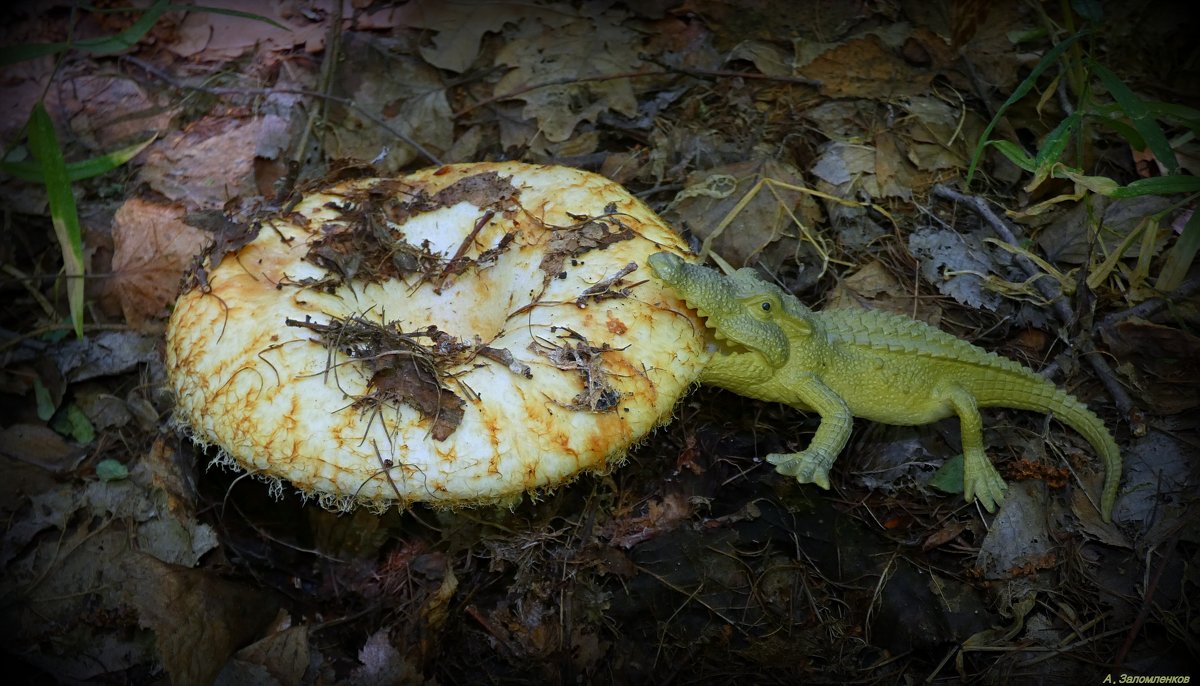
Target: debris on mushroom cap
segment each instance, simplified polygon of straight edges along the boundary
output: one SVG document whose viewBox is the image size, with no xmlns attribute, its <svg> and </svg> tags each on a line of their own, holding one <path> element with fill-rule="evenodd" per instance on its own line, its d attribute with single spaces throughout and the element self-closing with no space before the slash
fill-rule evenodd
<svg viewBox="0 0 1200 686">
<path fill-rule="evenodd" d="M 664 250 L 686 255 L 685 244 L 656 215 L 618 185 L 582 170 L 516 163 L 449 165 L 397 178 L 360 178 L 335 183 L 235 237 L 219 237 L 181 294 L 168 325 L 166 363 L 176 399 L 176 419 L 199 444 L 218 446 L 221 460 L 278 483 L 283 479 L 332 508 L 428 502 L 445 507 L 516 500 L 523 492 L 552 488 L 586 471 L 606 471 L 655 426 L 664 421 L 705 362 L 703 327 L 672 293 L 644 273 L 647 256 Z"/>
</svg>

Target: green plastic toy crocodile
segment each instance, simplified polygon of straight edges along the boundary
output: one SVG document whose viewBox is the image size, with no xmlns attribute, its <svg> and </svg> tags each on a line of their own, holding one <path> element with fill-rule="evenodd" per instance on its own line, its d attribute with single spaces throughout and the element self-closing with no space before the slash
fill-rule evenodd
<svg viewBox="0 0 1200 686">
<path fill-rule="evenodd" d="M 1082 403 L 1025 367 L 977 347 L 917 320 L 879 311 L 840 309 L 815 312 L 781 289 L 760 279 L 752 269 L 742 269 L 727 277 L 663 251 L 648 258 L 653 272 L 703 317 L 719 348 L 702 372 L 698 381 L 766 401 L 782 402 L 802 411 L 816 411 L 822 419 L 808 449 L 798 453 L 770 454 L 766 459 L 782 473 L 829 489 L 829 470 L 850 436 L 853 416 L 896 425 L 918 425 L 957 415 L 961 423 L 964 461 L 964 495 L 968 502 L 975 497 L 990 512 L 1003 500 L 1007 485 L 984 454 L 980 407 L 1002 407 L 1051 413 L 1084 436 L 1102 456 L 1106 472 L 1100 511 L 1105 521 L 1110 521 L 1121 469 L 1120 451 L 1102 421 Z"/>
</svg>

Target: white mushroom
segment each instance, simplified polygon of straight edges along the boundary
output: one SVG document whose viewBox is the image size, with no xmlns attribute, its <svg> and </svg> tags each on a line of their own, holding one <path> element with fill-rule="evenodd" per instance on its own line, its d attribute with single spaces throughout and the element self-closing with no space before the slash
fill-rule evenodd
<svg viewBox="0 0 1200 686">
<path fill-rule="evenodd" d="M 641 266 L 649 255 L 662 250 L 685 254 L 685 246 L 670 228 L 625 189 L 599 176 L 573 169 L 512 163 L 448 165 L 398 178 L 358 178 L 306 194 L 300 202 L 236 236 L 221 235 L 176 305 L 167 330 L 166 362 L 177 403 L 176 418 L 199 444 L 218 446 L 220 459 L 278 483 L 282 479 L 334 508 L 424 501 L 443 506 L 512 501 L 524 492 L 553 488 L 586 471 L 605 471 L 665 418 L 705 363 L 701 322 Z"/>
</svg>

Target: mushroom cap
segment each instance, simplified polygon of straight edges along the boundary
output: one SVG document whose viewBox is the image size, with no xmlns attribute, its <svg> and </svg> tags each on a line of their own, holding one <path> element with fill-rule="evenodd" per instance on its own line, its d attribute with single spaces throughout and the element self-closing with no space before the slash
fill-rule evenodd
<svg viewBox="0 0 1200 686">
<path fill-rule="evenodd" d="M 426 502 L 447 507 L 513 501 L 523 493 L 552 488 L 586 471 L 606 471 L 669 414 L 706 362 L 702 322 L 644 268 L 648 256 L 663 250 L 686 256 L 686 245 L 661 219 L 619 185 L 581 170 L 510 162 L 451 165 L 396 178 L 356 178 L 305 193 L 297 204 L 248 227 L 238 236 L 220 235 L 175 305 L 166 334 L 166 366 L 176 401 L 176 420 L 199 444 L 219 446 L 218 459 L 276 483 L 284 479 L 332 509 Z"/>
</svg>

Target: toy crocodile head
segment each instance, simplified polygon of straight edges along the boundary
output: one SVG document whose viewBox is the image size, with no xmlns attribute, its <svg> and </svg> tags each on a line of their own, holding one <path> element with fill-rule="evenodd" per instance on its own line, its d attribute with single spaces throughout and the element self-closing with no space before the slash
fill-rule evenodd
<svg viewBox="0 0 1200 686">
<path fill-rule="evenodd" d="M 718 344 L 716 361 L 723 357 L 738 357 L 743 365 L 750 361 L 748 357 L 761 358 L 756 367 L 764 367 L 763 372 L 770 373 L 786 365 L 790 354 L 789 333 L 783 328 L 786 323 L 803 323 L 806 309 L 792 296 L 776 286 L 761 280 L 753 269 L 743 268 L 729 276 L 723 276 L 714 270 L 687 262 L 674 253 L 660 252 L 649 257 L 649 265 L 657 277 L 670 287 L 704 318 Z"/>
</svg>

